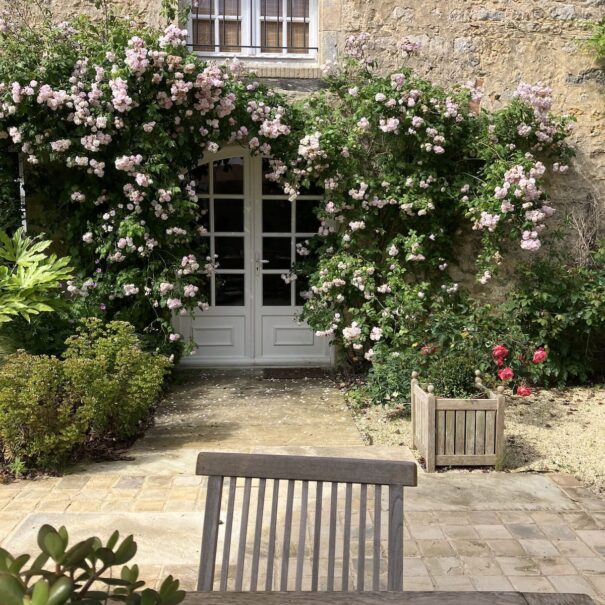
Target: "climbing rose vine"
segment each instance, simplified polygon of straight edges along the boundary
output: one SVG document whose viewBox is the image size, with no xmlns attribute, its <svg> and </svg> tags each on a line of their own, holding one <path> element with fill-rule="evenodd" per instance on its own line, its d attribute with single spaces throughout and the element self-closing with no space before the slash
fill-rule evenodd
<svg viewBox="0 0 605 605">
<path fill-rule="evenodd" d="M 302 187 L 314 182 L 325 189 L 319 234 L 309 246 L 319 263 L 309 265 L 302 257 L 298 274 L 310 281 L 303 316 L 320 334 L 328 335 L 344 345 L 354 359 L 372 359 L 377 352 L 420 346 L 435 305 L 449 305 L 462 293 L 460 262 L 474 255 L 479 285 L 486 285 L 509 254 L 533 254 L 541 247 L 550 217 L 554 214 L 545 186 L 547 175 L 565 173 L 571 152 L 565 142 L 571 120 L 551 114 L 552 92 L 545 85 L 520 84 L 509 105 L 495 111 L 480 109 L 481 91 L 472 83 L 446 89 L 434 85 L 405 67 L 386 75 L 375 69 L 368 35 L 350 36 L 345 49 L 348 56 L 338 65 L 327 66 L 327 89 L 304 103 L 305 135 L 300 139 L 297 156 L 275 167 L 282 172 L 286 189 L 294 199 Z M 406 39 L 400 46 L 405 58 L 418 47 Z"/>
<path fill-rule="evenodd" d="M 436 303 L 447 304 L 463 293 L 458 267 L 461 257 L 475 256 L 479 284 L 488 283 L 511 249 L 531 255 L 541 248 L 549 218 L 555 213 L 544 186 L 549 173 L 565 173 L 570 151 L 565 142 L 570 120 L 552 114 L 549 88 L 521 84 L 509 105 L 495 111 L 480 110 L 481 92 L 473 83 L 444 89 L 416 76 L 405 66 L 385 76 L 371 57 L 371 38 L 365 34 L 347 39 L 343 61 L 326 67 L 327 89 L 299 103 L 291 103 L 245 74 L 237 61 L 223 67 L 206 63 L 186 48 L 186 32 L 173 24 L 158 32 L 111 16 L 105 24 L 83 19 L 35 29 L 3 23 L 0 32 L 0 147 L 19 152 L 24 160 L 27 190 L 40 203 L 45 229 L 60 234 L 81 275 L 67 286 L 68 294 L 89 313 L 127 320 L 173 344 L 183 341 L 169 326 L 172 314 L 204 312 L 208 279 L 222 259 L 210 256 L 197 197 L 203 184 L 195 168 L 228 144 L 271 158 L 268 178 L 281 183 L 292 200 L 313 184 L 326 192 L 318 213 L 321 223 L 317 236 L 297 247 L 301 262 L 284 279 L 308 282 L 303 316 L 315 330 L 343 344 L 354 358 L 371 360 L 377 351 L 426 345 L 422 337 Z M 402 61 L 419 47 L 408 38 L 399 45 Z"/>
<path fill-rule="evenodd" d="M 221 260 L 210 256 L 200 219 L 196 166 L 227 144 L 238 144 L 254 153 L 282 155 L 281 147 L 289 144 L 291 110 L 282 98 L 250 78 L 242 79 L 241 66 L 236 60 L 225 67 L 207 64 L 186 49 L 186 31 L 170 24 L 162 33 L 112 17 L 106 25 L 83 19 L 35 29 L 12 27 L 4 21 L 0 38 L 0 146 L 23 154 L 28 192 L 39 201 L 44 218 L 43 228 L 65 237 L 68 249 L 80 269 L 81 278 L 68 284 L 68 293 L 90 313 L 126 319 L 175 343 L 180 339 L 169 326 L 172 313 L 201 312 L 207 305 L 207 279 Z"/>
</svg>

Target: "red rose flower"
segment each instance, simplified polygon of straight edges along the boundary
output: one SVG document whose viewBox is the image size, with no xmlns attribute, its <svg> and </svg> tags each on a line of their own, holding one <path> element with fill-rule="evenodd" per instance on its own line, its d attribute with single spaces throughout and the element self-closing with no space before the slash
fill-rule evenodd
<svg viewBox="0 0 605 605">
<path fill-rule="evenodd" d="M 500 379 L 504 381 L 512 380 L 514 378 L 514 374 L 513 370 L 509 367 L 507 367 L 500 370 L 499 370 L 497 374 Z"/>
<path fill-rule="evenodd" d="M 532 390 L 529 386 L 523 385 L 522 385 L 517 388 L 516 394 L 522 397 L 526 397 L 532 394 Z"/>
<path fill-rule="evenodd" d="M 420 352 L 423 356 L 427 356 L 433 354 L 437 352 L 437 347 L 434 343 L 429 343 L 420 348 Z"/>
<path fill-rule="evenodd" d="M 533 358 L 532 360 L 534 364 L 539 364 L 543 362 L 547 359 L 548 355 L 547 351 L 542 347 L 539 347 L 534 353 Z"/>
<path fill-rule="evenodd" d="M 509 355 L 509 351 L 506 346 L 502 344 L 497 344 L 492 349 L 492 355 L 495 360 L 501 360 L 505 358 Z"/>
</svg>

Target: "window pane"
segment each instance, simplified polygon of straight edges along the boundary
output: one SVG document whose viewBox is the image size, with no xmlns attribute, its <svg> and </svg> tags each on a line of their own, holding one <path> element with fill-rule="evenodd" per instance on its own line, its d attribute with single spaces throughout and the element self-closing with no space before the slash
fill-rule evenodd
<svg viewBox="0 0 605 605">
<path fill-rule="evenodd" d="M 316 233 L 319 227 L 320 223 L 315 214 L 315 212 L 319 204 L 319 201 L 305 200 L 298 199 L 296 203 L 296 231 L 300 233 Z"/>
<path fill-rule="evenodd" d="M 244 237 L 226 237 L 222 236 L 215 238 L 215 253 L 218 257 L 219 269 L 244 269 Z"/>
<path fill-rule="evenodd" d="M 191 171 L 191 176 L 196 182 L 196 190 L 198 194 L 209 194 L 209 168 L 208 164 L 203 164 L 198 166 Z"/>
<path fill-rule="evenodd" d="M 270 53 L 281 52 L 282 46 L 282 40 L 281 23 L 275 22 L 267 22 L 261 21 L 261 52 Z"/>
<path fill-rule="evenodd" d="M 215 194 L 243 194 L 243 158 L 231 158 L 214 162 L 214 181 L 213 188 Z"/>
<path fill-rule="evenodd" d="M 281 16 L 282 0 L 261 0 L 261 17 L 276 17 Z"/>
<path fill-rule="evenodd" d="M 214 232 L 244 232 L 244 215 L 243 200 L 232 200 L 216 199 L 214 202 Z"/>
<path fill-rule="evenodd" d="M 215 302 L 216 306 L 245 306 L 244 289 L 244 275 L 223 275 L 219 274 L 215 276 Z"/>
<path fill-rule="evenodd" d="M 223 52 L 240 52 L 241 50 L 240 32 L 241 28 L 239 21 L 227 21 L 221 20 L 219 23 L 220 51 Z"/>
<path fill-rule="evenodd" d="M 263 306 L 291 306 L 291 284 L 286 284 L 280 275 L 271 274 L 267 275 L 263 275 Z"/>
<path fill-rule="evenodd" d="M 287 0 L 287 12 L 289 17 L 298 18 L 302 18 L 304 19 L 309 18 L 309 0 Z"/>
<path fill-rule="evenodd" d="M 288 53 L 308 53 L 308 47 L 309 23 L 299 23 L 295 22 L 293 23 L 288 23 L 287 39 L 288 41 Z"/>
<path fill-rule="evenodd" d="M 269 261 L 263 264 L 264 268 L 269 269 L 282 269 L 286 270 L 290 269 L 292 265 L 291 250 L 291 238 L 263 237 L 263 261 Z"/>
<path fill-rule="evenodd" d="M 198 205 L 200 216 L 198 223 L 201 226 L 207 231 L 209 230 L 209 222 L 210 224 L 209 215 L 209 199 L 202 199 L 198 201 Z"/>
<path fill-rule="evenodd" d="M 220 0 L 219 5 L 219 11 L 221 15 L 231 16 L 235 16 L 237 17 L 241 16 L 241 0 Z"/>
<path fill-rule="evenodd" d="M 287 200 L 263 200 L 263 211 L 262 224 L 263 232 L 284 232 L 288 233 L 292 231 L 291 219 L 292 207 L 292 203 Z"/>
<path fill-rule="evenodd" d="M 194 50 L 197 50 L 214 52 L 215 48 L 214 29 L 213 21 L 207 20 L 195 19 L 192 21 L 193 31 L 193 40 Z"/>
<path fill-rule="evenodd" d="M 193 0 L 192 5 L 192 14 L 195 18 L 195 16 L 209 16 L 213 14 L 214 0 Z"/>
</svg>

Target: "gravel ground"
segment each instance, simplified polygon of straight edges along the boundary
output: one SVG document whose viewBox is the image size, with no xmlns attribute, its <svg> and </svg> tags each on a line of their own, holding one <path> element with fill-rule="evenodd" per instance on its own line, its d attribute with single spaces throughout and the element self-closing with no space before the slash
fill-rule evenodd
<svg viewBox="0 0 605 605">
<path fill-rule="evenodd" d="M 572 474 L 585 485 L 597 492 L 605 492 L 605 386 L 587 388 L 581 387 L 558 390 L 543 390 L 529 398 L 509 397 L 506 413 L 505 430 L 507 444 L 505 458 L 505 469 L 511 472 L 529 471 L 567 473 Z M 411 446 L 411 423 L 409 417 L 403 417 L 399 408 L 386 406 L 373 406 L 368 408 L 352 410 L 358 427 L 369 443 L 388 446 L 399 445 Z"/>
</svg>

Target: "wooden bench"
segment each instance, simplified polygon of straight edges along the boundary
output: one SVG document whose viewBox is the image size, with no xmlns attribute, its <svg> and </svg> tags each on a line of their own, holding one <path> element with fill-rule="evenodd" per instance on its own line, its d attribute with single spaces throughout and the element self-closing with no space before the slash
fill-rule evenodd
<svg viewBox="0 0 605 605">
<path fill-rule="evenodd" d="M 586 595 L 507 592 L 406 592 L 402 593 L 384 592 L 345 593 L 232 593 L 189 593 L 182 605 L 594 605 L 594 601 Z"/>
<path fill-rule="evenodd" d="M 383 493 L 388 496 L 387 575 L 387 590 L 403 591 L 403 487 L 417 485 L 417 468 L 413 462 L 321 457 L 203 452 L 198 455 L 197 474 L 209 476 L 202 539 L 198 590 L 204 592 L 215 590 L 227 591 L 230 585 L 237 592 L 244 590 L 287 591 L 292 584 L 289 567 L 291 548 L 296 547 L 296 565 L 293 584 L 296 591 L 303 590 L 303 579 L 310 580 L 309 591 L 319 591 L 321 570 L 327 570 L 326 591 L 349 590 L 353 584 L 350 578 L 350 563 L 356 560 L 356 575 L 355 590 L 364 592 L 366 569 L 366 519 L 369 512 L 373 513 L 371 590 L 381 589 L 381 523 L 383 508 Z M 229 574 L 236 494 L 239 478 L 243 480 L 237 551 L 234 579 L 229 584 Z M 330 495 L 327 560 L 320 559 L 322 536 L 322 512 L 324 484 Z M 220 578 L 216 587 L 215 574 L 224 485 L 227 477 L 229 481 L 226 503 Z M 359 490 L 359 506 L 358 537 L 355 544 L 351 534 L 353 485 Z M 256 502 L 251 558 L 246 558 L 253 480 Z M 336 570 L 336 538 L 339 515 L 343 526 L 342 539 L 342 570 Z M 283 529 L 277 541 L 278 507 L 284 490 L 286 499 Z M 271 494 L 268 540 L 263 538 L 265 503 L 270 488 Z M 300 520 L 293 536 L 293 515 L 295 487 L 300 501 Z M 266 552 L 264 579 L 260 578 L 261 542 Z M 306 549 L 312 552 L 310 573 L 305 574 L 305 553 Z M 314 511 L 309 511 L 309 488 L 314 489 Z M 306 539 L 311 517 L 313 526 L 308 545 Z M 339 485 L 344 487 L 344 498 L 339 495 Z M 368 486 L 374 501 L 368 502 Z M 281 554 L 281 564 L 276 566 L 276 557 Z M 244 588 L 244 567 L 247 574 Z M 344 499 L 344 510 L 339 506 Z"/>
</svg>

